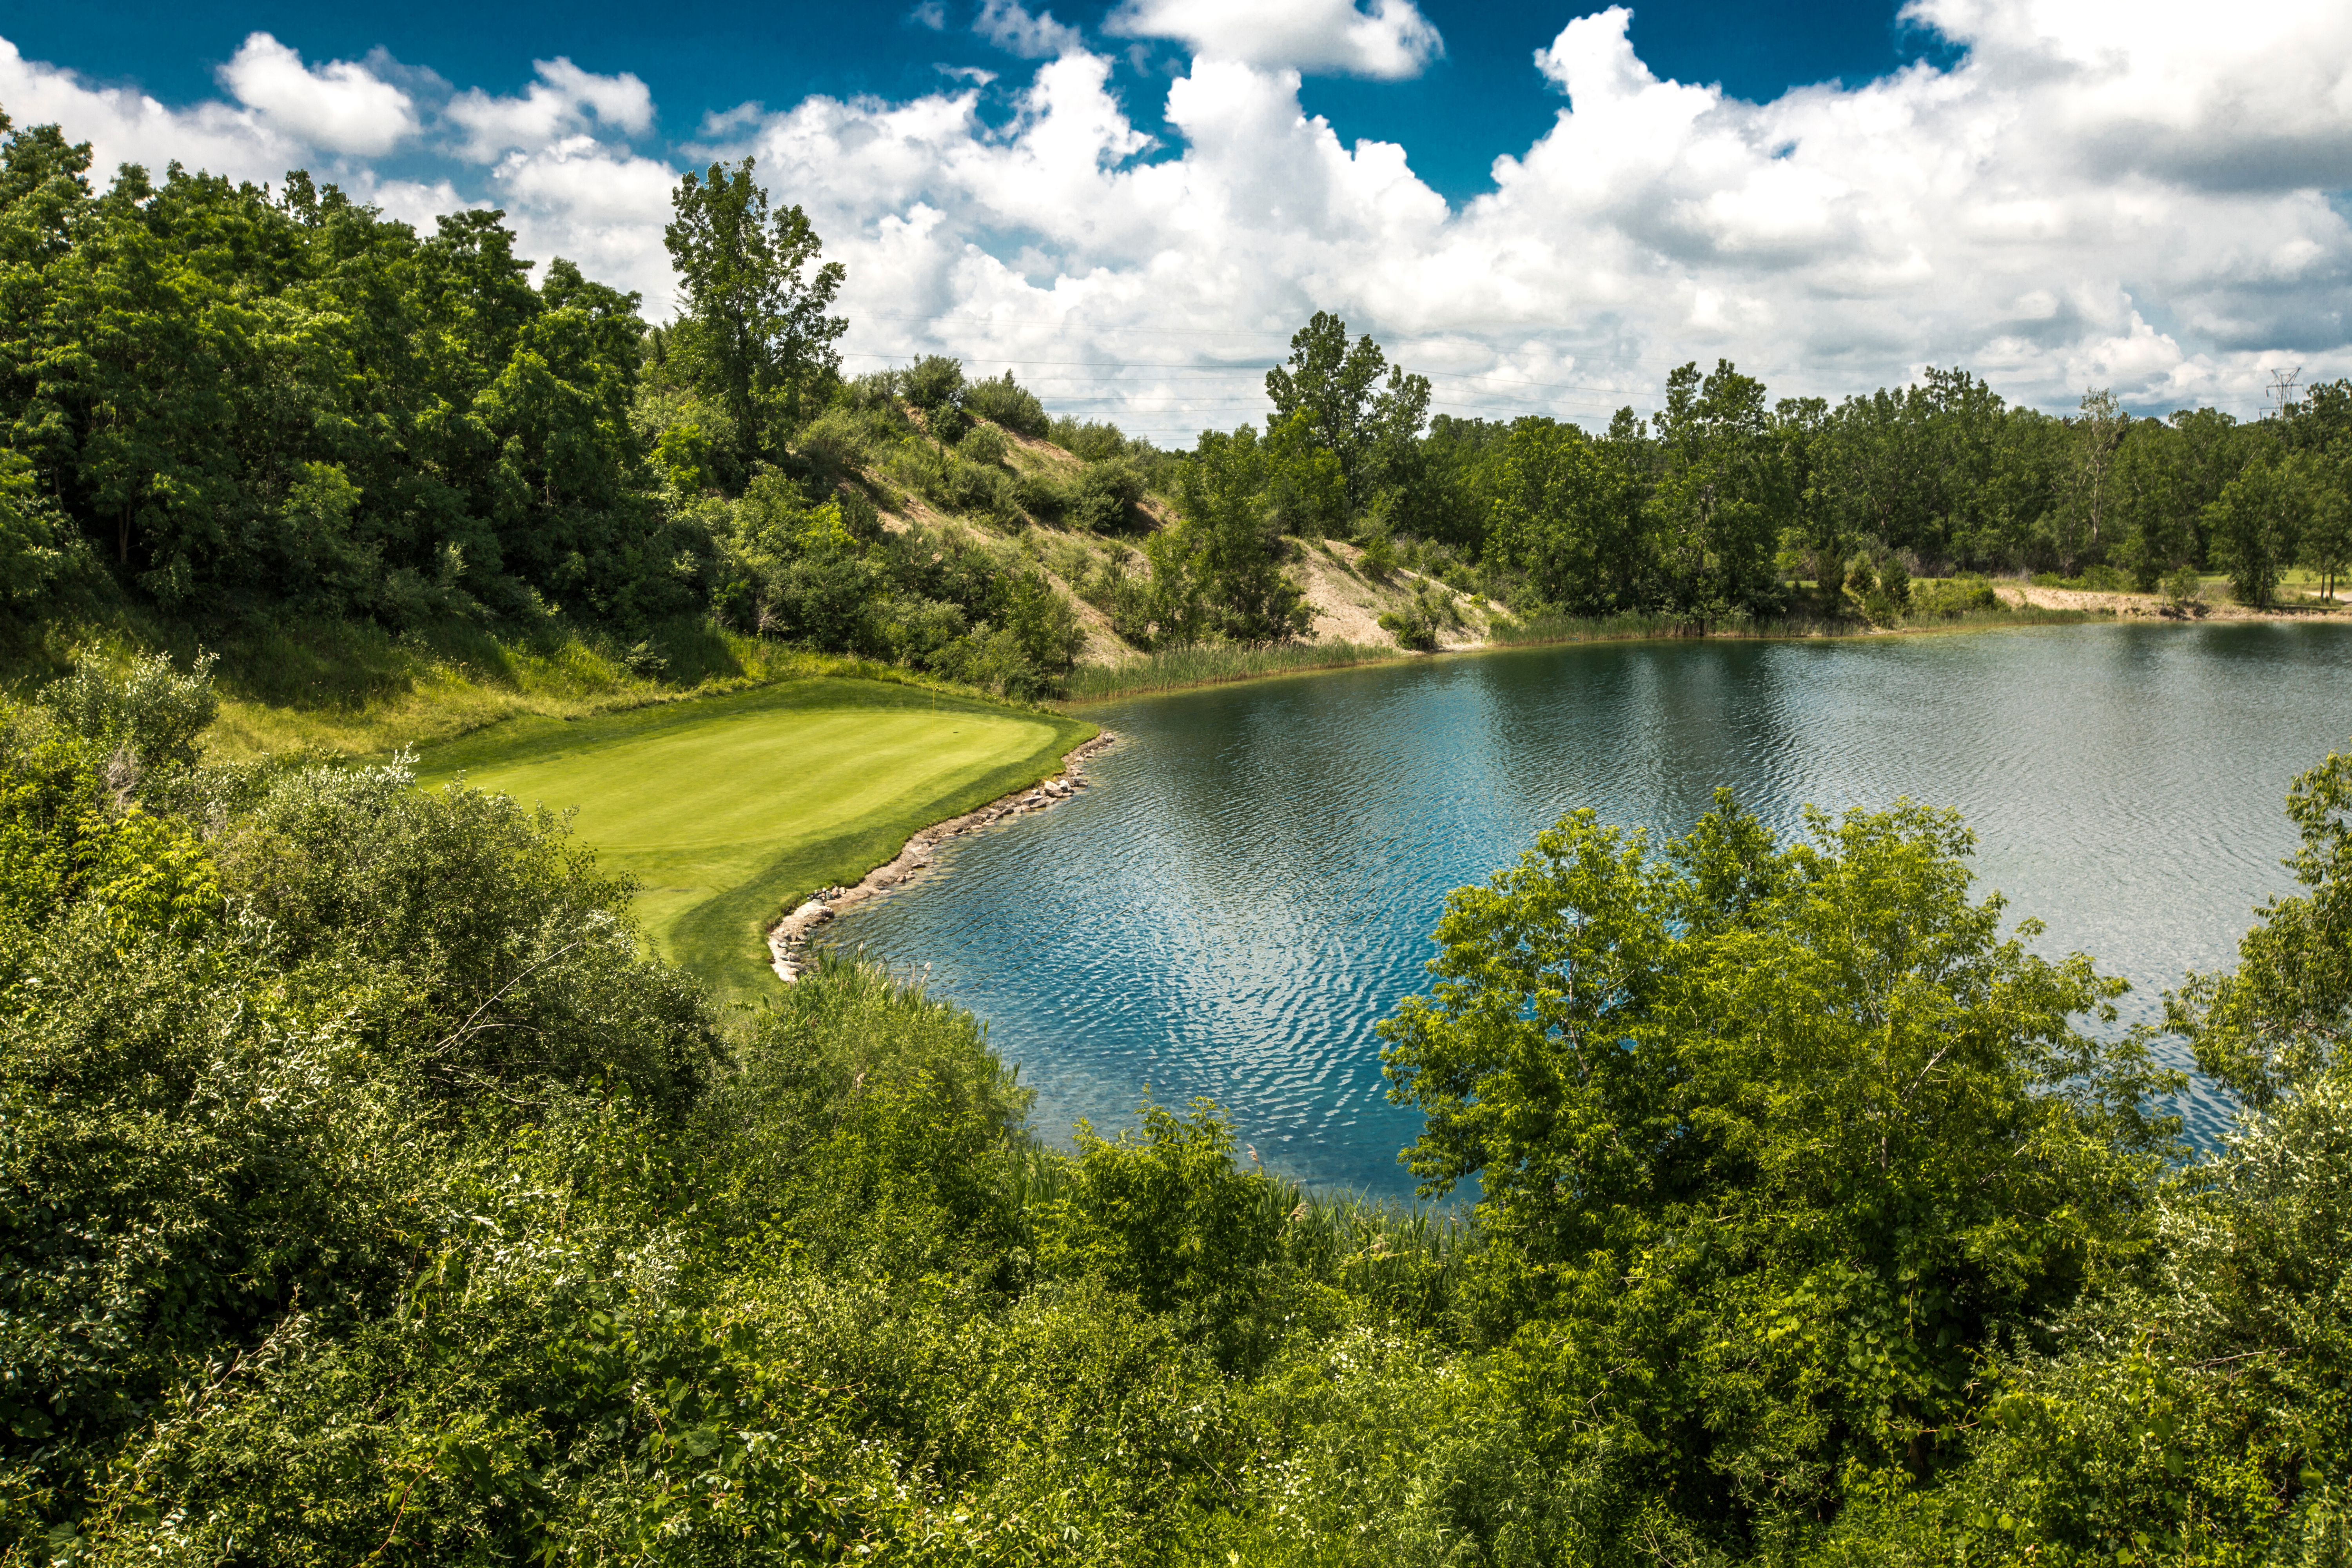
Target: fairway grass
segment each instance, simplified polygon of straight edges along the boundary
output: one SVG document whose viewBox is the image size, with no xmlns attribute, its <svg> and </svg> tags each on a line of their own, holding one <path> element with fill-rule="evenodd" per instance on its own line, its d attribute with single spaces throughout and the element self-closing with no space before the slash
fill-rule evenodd
<svg viewBox="0 0 2352 1568">
<path fill-rule="evenodd" d="M 895 855 L 912 833 L 1056 772 L 1062 754 L 1097 732 L 1086 722 L 881 682 L 820 677 L 727 696 L 572 721 L 536 717 L 511 720 L 423 752 L 417 782 L 431 788 L 462 778 L 467 785 L 572 814 L 573 835 L 607 866 L 638 880 L 638 915 L 656 952 L 709 981 L 722 1002 L 750 1002 L 778 983 L 769 968 L 763 932 L 790 902 L 823 887 L 849 883 Z"/>
</svg>

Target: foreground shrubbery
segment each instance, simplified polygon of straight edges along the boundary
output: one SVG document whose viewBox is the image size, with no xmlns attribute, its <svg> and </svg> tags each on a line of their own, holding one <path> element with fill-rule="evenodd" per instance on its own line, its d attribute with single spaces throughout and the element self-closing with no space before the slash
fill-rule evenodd
<svg viewBox="0 0 2352 1568">
<path fill-rule="evenodd" d="M 1026 1097 L 969 1016 L 850 962 L 825 962 L 746 1025 L 722 1025 L 691 981 L 643 957 L 618 884 L 545 817 L 468 791 L 420 794 L 399 769 L 196 768 L 175 738 L 207 700 L 201 684 L 154 668 L 122 684 L 89 675 L 0 722 L 0 1560 L 26 1563 L 758 1562 L 1483 1563 L 1748 1560 L 2332 1563 L 2352 1433 L 2343 1215 L 2352 1201 L 2352 1098 L 2341 1065 L 2352 760 L 2334 759 L 2297 786 L 2306 894 L 2267 910 L 2235 973 L 2195 981 L 2174 1005 L 2210 1070 L 2259 1108 L 2218 1156 L 2178 1163 L 2143 1042 L 2075 1031 L 2116 987 L 2081 959 L 2036 959 L 1967 897 L 1958 825 L 1919 808 L 1816 821 L 1805 841 L 1780 845 L 1728 802 L 1672 845 L 1567 818 L 1517 868 L 1450 900 L 1433 990 L 1391 1023 L 1392 1076 L 1429 1118 L 1412 1161 L 1426 1180 L 1482 1182 L 1475 1226 L 1318 1202 L 1236 1161 L 1212 1113 L 1150 1109 L 1137 1131 L 1055 1154 L 1024 1136 Z"/>
</svg>

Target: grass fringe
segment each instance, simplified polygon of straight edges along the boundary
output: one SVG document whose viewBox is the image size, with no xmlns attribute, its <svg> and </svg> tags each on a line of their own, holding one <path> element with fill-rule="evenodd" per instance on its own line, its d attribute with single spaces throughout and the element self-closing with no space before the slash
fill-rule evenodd
<svg viewBox="0 0 2352 1568">
<path fill-rule="evenodd" d="M 1397 662 L 1415 656 L 1388 647 L 1338 642 L 1326 644 L 1198 645 L 1161 649 L 1120 665 L 1080 665 L 1065 681 L 1065 701 L 1078 703 L 1254 679 L 1260 677 Z"/>
</svg>

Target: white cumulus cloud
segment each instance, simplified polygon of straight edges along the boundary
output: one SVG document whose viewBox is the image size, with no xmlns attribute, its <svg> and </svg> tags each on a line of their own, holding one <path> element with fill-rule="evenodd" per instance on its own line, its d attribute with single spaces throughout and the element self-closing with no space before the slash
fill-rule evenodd
<svg viewBox="0 0 2352 1568">
<path fill-rule="evenodd" d="M 1283 5 L 1264 0 L 1126 0 L 1104 23 L 1105 30 L 1116 36 L 1178 41 L 1198 55 L 1264 68 L 1394 79 L 1415 77 L 1444 50 L 1439 33 L 1409 0 L 1370 0 L 1370 10 L 1360 9 L 1357 0 L 1292 0 Z"/>
<path fill-rule="evenodd" d="M 1049 10 L 1032 15 L 1015 0 L 985 0 L 973 24 L 973 32 L 994 46 L 1021 58 L 1045 58 L 1084 50 L 1084 39 L 1077 30 L 1055 20 Z"/>
<path fill-rule="evenodd" d="M 299 53 L 265 32 L 254 32 L 219 72 L 220 79 L 238 100 L 268 125 L 310 146 L 325 151 L 370 157 L 384 153 L 416 132 L 419 123 L 409 94 L 353 62 L 333 60 L 314 68 L 305 65 Z"/>
<path fill-rule="evenodd" d="M 593 122 L 598 130 L 630 136 L 644 134 L 653 125 L 654 109 L 649 88 L 632 72 L 605 77 L 581 68 L 565 58 L 533 62 L 538 78 L 519 96 L 497 97 L 473 88 L 453 99 L 444 112 L 465 134 L 461 155 L 480 163 L 491 163 L 509 150 L 539 151 L 586 132 Z"/>
</svg>

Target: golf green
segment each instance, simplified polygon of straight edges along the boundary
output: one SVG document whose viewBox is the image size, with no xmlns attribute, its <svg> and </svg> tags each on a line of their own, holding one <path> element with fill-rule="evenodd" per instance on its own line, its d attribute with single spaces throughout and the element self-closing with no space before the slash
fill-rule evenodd
<svg viewBox="0 0 2352 1568">
<path fill-rule="evenodd" d="M 1061 754 L 1095 732 L 1093 725 L 883 682 L 825 678 L 577 721 L 511 720 L 423 753 L 418 782 L 427 787 L 456 781 L 572 815 L 573 834 L 606 865 L 638 880 L 638 915 L 656 951 L 710 981 L 728 1000 L 747 1000 L 772 983 L 761 932 L 788 902 L 821 887 L 853 880 L 893 855 L 912 832 L 1055 772 Z"/>
</svg>

